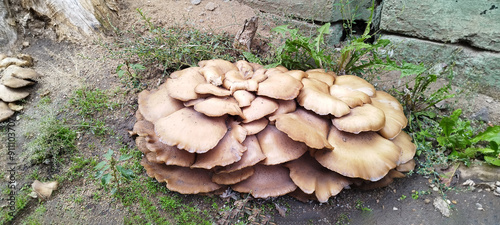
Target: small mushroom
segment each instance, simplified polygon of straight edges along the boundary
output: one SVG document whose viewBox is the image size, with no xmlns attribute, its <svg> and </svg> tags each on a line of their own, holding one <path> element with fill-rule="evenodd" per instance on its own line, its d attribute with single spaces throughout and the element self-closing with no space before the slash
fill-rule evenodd
<svg viewBox="0 0 500 225">
<path fill-rule="evenodd" d="M 249 63 L 248 62 L 243 60 L 240 60 L 236 62 L 235 65 L 238 69 L 241 74 L 242 74 L 245 79 L 250 79 L 253 75 L 254 71 L 254 67 Z"/>
<path fill-rule="evenodd" d="M 208 117 L 201 113 L 197 112 L 191 108 L 183 108 L 173 113 L 166 117 L 159 119 L 154 122 L 155 132 L 163 143 L 183 149 L 192 153 L 204 153 L 214 148 L 224 136 L 227 130 L 224 117 Z"/>
<path fill-rule="evenodd" d="M 410 160 L 404 163 L 400 164 L 396 167 L 396 170 L 400 172 L 409 172 L 415 168 L 416 164 L 415 160 L 413 159 Z"/>
<path fill-rule="evenodd" d="M 276 99 L 289 100 L 296 98 L 300 91 L 303 86 L 300 81 L 285 73 L 278 73 L 269 77 L 264 81 L 260 83 L 258 88 L 257 95 L 261 96 L 265 96 Z"/>
<path fill-rule="evenodd" d="M 203 68 L 204 67 L 214 66 L 219 68 L 223 74 L 225 74 L 229 71 L 234 70 L 238 71 L 238 68 L 232 63 L 228 61 L 220 59 L 211 59 L 213 60 L 208 60 L 200 61 L 198 64 L 199 66 Z"/>
<path fill-rule="evenodd" d="M 278 109 L 279 105 L 274 101 L 268 98 L 258 96 L 260 97 L 257 97 L 252 101 L 250 106 L 243 108 L 242 113 L 243 111 L 243 118 L 245 118 L 243 121 L 244 123 L 248 123 L 253 121 L 258 120 L 274 112 Z"/>
<path fill-rule="evenodd" d="M 157 90 L 150 91 L 144 90 L 138 94 L 138 109 L 147 121 L 153 122 L 159 119 L 167 116 L 177 111 L 183 107 L 182 102 L 169 96 L 167 88 L 163 85 Z"/>
<path fill-rule="evenodd" d="M 343 131 L 352 133 L 357 134 L 361 132 L 370 131 L 379 131 L 384 127 L 385 123 L 385 115 L 383 111 L 369 104 L 364 104 L 364 105 L 356 107 L 350 110 L 350 113 L 344 116 L 337 118 L 332 118 L 332 124 L 338 129 Z"/>
<path fill-rule="evenodd" d="M 392 138 L 392 142 L 401 148 L 402 153 L 399 161 L 398 164 L 403 164 L 411 160 L 412 160 L 415 155 L 416 151 L 416 145 L 410 141 L 413 139 L 408 134 L 403 131 L 401 131 L 393 140 Z"/>
<path fill-rule="evenodd" d="M 275 121 L 276 117 L 277 116 L 283 114 L 289 113 L 295 111 L 297 108 L 296 101 L 294 100 L 278 100 L 275 102 L 277 102 L 279 106 L 277 110 L 271 114 L 269 116 L 269 120 L 273 122 Z"/>
<path fill-rule="evenodd" d="M 253 135 L 258 133 L 263 130 L 267 126 L 269 122 L 267 118 L 260 118 L 262 119 L 251 121 L 253 122 L 245 123 L 241 124 L 244 129 L 247 130 L 247 135 Z"/>
<path fill-rule="evenodd" d="M 386 119 L 385 127 L 378 132 L 387 139 L 392 139 L 396 137 L 407 124 L 408 121 L 404 113 L 403 108 L 397 99 L 385 92 L 381 91 L 377 91 L 375 96 L 372 99 L 372 105 L 380 109 L 384 112 Z"/>
<path fill-rule="evenodd" d="M 224 79 L 224 74 L 219 67 L 213 66 L 206 66 L 200 69 L 200 73 L 204 76 L 206 81 L 211 84 L 215 86 L 221 86 Z"/>
<path fill-rule="evenodd" d="M 299 158 L 302 155 L 307 151 L 307 147 L 304 143 L 295 141 L 291 139 L 288 135 L 279 130 L 273 125 L 268 125 L 264 130 L 257 134 L 257 137 L 262 151 L 266 157 L 262 163 L 262 164 L 267 165 L 274 165 L 279 164 Z"/>
<path fill-rule="evenodd" d="M 326 70 L 323 69 L 314 69 L 306 71 L 307 75 L 308 78 L 312 78 L 321 81 L 329 86 L 332 86 L 334 82 L 336 77 L 335 73 L 331 74 L 324 71 Z"/>
<path fill-rule="evenodd" d="M 226 73 L 226 76 L 224 82 L 223 80 L 223 85 L 226 89 L 230 90 L 231 94 L 238 90 L 257 91 L 258 86 L 258 82 L 256 80 L 250 79 L 245 79 L 238 70 L 231 70 Z"/>
<path fill-rule="evenodd" d="M 403 174 L 395 170 L 390 170 L 386 176 L 385 176 L 381 179 L 375 182 L 363 181 L 362 180 L 360 184 L 357 185 L 359 186 L 358 188 L 362 190 L 370 190 L 378 188 L 385 187 L 392 183 L 393 183 L 394 179 L 397 178 L 403 178 L 406 176 Z"/>
<path fill-rule="evenodd" d="M 341 75 L 343 76 L 338 76 L 335 81 L 334 84 L 350 88 L 350 89 L 359 91 L 363 92 L 369 96 L 371 96 L 370 97 L 375 95 L 375 89 L 372 85 L 362 78 L 352 75 Z"/>
<path fill-rule="evenodd" d="M 146 154 L 150 152 L 151 152 L 147 147 L 147 145 L 146 147 L 147 142 L 145 137 L 138 136 L 135 140 L 137 148 L 144 154 Z"/>
<path fill-rule="evenodd" d="M 351 88 L 335 84 L 330 87 L 330 93 L 333 97 L 334 96 L 349 105 L 349 107 L 353 108 L 359 106 L 361 106 L 366 103 L 371 103 L 371 99 L 368 95 L 363 92 L 351 89 Z"/>
<path fill-rule="evenodd" d="M 239 183 L 232 185 L 231 188 L 236 191 L 243 193 L 249 193 L 253 196 L 257 198 L 264 198 L 281 196 L 294 191 L 297 187 L 290 178 L 288 169 L 280 165 L 267 166 L 265 165 L 258 164 L 254 166 L 254 174 L 247 179 Z"/>
<path fill-rule="evenodd" d="M 194 109 L 198 112 L 202 113 L 210 117 L 219 117 L 227 114 L 231 115 L 235 115 L 243 117 L 242 111 L 238 105 L 238 102 L 232 97 L 209 97 L 203 101 L 199 102 L 194 105 Z"/>
<path fill-rule="evenodd" d="M 258 139 L 255 135 L 251 135 L 246 137 L 245 141 L 242 143 L 247 149 L 243 154 L 240 160 L 232 164 L 222 167 L 217 168 L 214 170 L 218 173 L 231 173 L 235 171 L 240 170 L 244 168 L 253 166 L 261 161 L 267 157 L 262 153 Z"/>
<path fill-rule="evenodd" d="M 350 112 L 350 108 L 347 104 L 340 100 L 330 95 L 328 89 L 328 85 L 318 80 L 314 79 L 304 78 L 302 82 L 304 86 L 297 98 L 298 103 L 306 109 L 311 110 L 320 115 L 333 115 L 336 117 L 341 117 L 348 114 Z"/>
<path fill-rule="evenodd" d="M 12 73 L 5 73 L 4 71 L 4 73 L 0 80 L 0 83 L 8 87 L 13 88 L 19 88 L 27 86 L 34 84 L 34 82 L 22 79 L 17 78 L 12 76 Z"/>
<path fill-rule="evenodd" d="M 4 75 L 9 74 L 16 78 L 22 79 L 35 80 L 39 77 L 39 74 L 34 70 L 30 68 L 25 68 L 15 65 L 10 65 L 12 66 L 8 66 L 4 71 Z"/>
<path fill-rule="evenodd" d="M 230 96 L 231 94 L 231 92 L 229 90 L 215 86 L 212 84 L 207 83 L 203 83 L 198 85 L 195 87 L 195 92 L 198 94 L 208 94 L 221 97 Z"/>
<path fill-rule="evenodd" d="M 245 107 L 250 106 L 252 101 L 256 98 L 256 96 L 250 92 L 245 90 L 238 90 L 233 93 L 233 97 L 235 98 L 238 103 L 239 107 Z"/>
<path fill-rule="evenodd" d="M 179 71 L 175 72 L 170 76 L 172 77 L 165 82 L 167 92 L 170 97 L 183 101 L 186 101 L 199 98 L 201 96 L 195 92 L 195 88 L 200 84 L 207 83 L 205 79 L 201 73 L 199 67 L 192 67 Z"/>
<path fill-rule="evenodd" d="M 146 146 L 149 151 L 156 153 L 156 160 L 167 165 L 172 165 L 184 167 L 190 167 L 195 161 L 195 154 L 177 148 L 177 147 L 164 144 L 160 141 L 156 135 L 150 135 L 146 137 Z"/>
<path fill-rule="evenodd" d="M 14 111 L 9 108 L 7 104 L 1 101 L 0 102 L 0 122 L 6 120 L 15 113 Z"/>
<path fill-rule="evenodd" d="M 4 68 L 8 67 L 12 65 L 21 66 L 31 66 L 31 64 L 29 61 L 13 57 L 6 57 L 0 61 L 0 68 Z"/>
</svg>

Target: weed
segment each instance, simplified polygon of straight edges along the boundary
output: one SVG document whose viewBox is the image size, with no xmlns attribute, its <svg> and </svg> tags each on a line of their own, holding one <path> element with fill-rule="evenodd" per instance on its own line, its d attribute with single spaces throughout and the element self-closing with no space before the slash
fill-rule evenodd
<svg viewBox="0 0 500 225">
<path fill-rule="evenodd" d="M 355 208 L 359 210 L 362 210 L 364 212 L 370 212 L 373 210 L 369 208 L 364 206 L 364 202 L 358 199 L 359 200 L 356 200 L 355 204 Z"/>
<path fill-rule="evenodd" d="M 129 180 L 133 178 L 134 174 L 132 170 L 128 169 L 123 166 L 118 164 L 131 158 L 131 155 L 122 154 L 117 161 L 113 156 L 114 150 L 109 149 L 107 153 L 103 157 L 106 159 L 97 164 L 94 168 L 97 172 L 96 174 L 96 178 L 101 180 L 101 185 L 107 188 L 111 185 L 111 194 L 115 194 L 116 192 L 120 190 L 120 185 L 122 182 L 122 178 L 125 180 Z"/>
<path fill-rule="evenodd" d="M 417 200 L 419 197 L 419 193 L 417 190 L 416 192 L 411 194 L 412 199 Z"/>
<path fill-rule="evenodd" d="M 407 196 L 403 194 L 404 195 L 400 195 L 402 196 L 398 199 L 401 201 L 401 200 L 405 200 L 407 197 Z"/>
<path fill-rule="evenodd" d="M 35 209 L 34 213 L 23 219 L 22 224 L 35 225 L 43 224 L 38 220 L 44 218 L 44 215 L 47 210 L 44 204 L 42 203 Z"/>
<path fill-rule="evenodd" d="M 0 218 L 0 224 L 4 224 L 14 219 L 14 218 L 19 212 L 25 208 L 30 200 L 29 192 L 30 194 L 31 190 L 32 189 L 27 186 L 23 186 L 16 194 L 15 192 L 15 204 L 14 211 L 11 211 L 3 209 L 2 211 L 2 215 Z"/>
<path fill-rule="evenodd" d="M 111 110 L 119 105 L 116 103 L 111 103 L 107 94 L 103 91 L 99 89 L 91 90 L 87 88 L 82 88 L 75 91 L 72 97 L 70 98 L 69 103 L 72 106 L 76 107 L 78 111 L 77 115 L 88 119 L 93 118 L 101 114 L 104 110 L 109 109 Z"/>
<path fill-rule="evenodd" d="M 341 213 L 337 218 L 336 225 L 340 225 L 349 224 L 350 220 L 348 215 L 344 213 Z"/>
</svg>

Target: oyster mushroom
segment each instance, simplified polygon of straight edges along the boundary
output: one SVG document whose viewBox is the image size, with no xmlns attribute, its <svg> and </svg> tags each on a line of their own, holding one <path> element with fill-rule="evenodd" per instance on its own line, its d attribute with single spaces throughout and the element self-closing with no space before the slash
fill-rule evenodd
<svg viewBox="0 0 500 225">
<path fill-rule="evenodd" d="M 265 165 L 258 164 L 253 167 L 254 169 L 254 174 L 247 179 L 231 186 L 233 190 L 243 193 L 249 193 L 253 196 L 257 198 L 262 198 L 275 197 L 287 194 L 295 190 L 297 187 L 290 178 L 288 169 L 280 165 L 267 166 Z"/>
<path fill-rule="evenodd" d="M 7 104 L 1 101 L 0 102 L 0 122 L 5 120 L 7 119 L 15 113 L 14 111 L 9 108 Z"/>
</svg>

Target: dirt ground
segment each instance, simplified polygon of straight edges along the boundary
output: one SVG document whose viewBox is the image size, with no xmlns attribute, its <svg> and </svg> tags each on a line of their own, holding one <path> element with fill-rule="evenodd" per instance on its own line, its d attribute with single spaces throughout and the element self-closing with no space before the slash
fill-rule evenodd
<svg viewBox="0 0 500 225">
<path fill-rule="evenodd" d="M 406 178 L 398 179 L 387 187 L 368 191 L 358 190 L 345 190 L 325 204 L 314 202 L 303 203 L 290 197 L 280 197 L 280 202 L 287 206 L 286 216 L 280 215 L 277 210 L 267 213 L 276 224 L 484 224 L 500 224 L 500 198 L 485 188 L 477 188 L 473 191 L 468 187 L 460 185 L 466 180 L 458 176 L 453 183 L 453 190 L 442 193 L 433 190 L 430 182 L 431 178 L 415 174 Z M 10 50 L 10 54 L 23 53 L 32 55 L 35 60 L 34 69 L 42 75 L 25 104 L 25 109 L 18 117 L 16 128 L 20 145 L 34 138 L 27 135 L 40 119 L 47 114 L 56 112 L 76 89 L 82 87 L 98 88 L 104 90 L 113 90 L 122 87 L 115 71 L 120 61 L 109 58 L 105 49 L 93 41 L 78 44 L 58 42 L 41 37 L 20 36 L 17 45 Z M 188 25 L 205 32 L 227 33 L 233 35 L 242 27 L 244 20 L 256 15 L 261 16 L 257 37 L 263 39 L 269 37 L 271 28 L 279 24 L 279 16 L 273 17 L 254 10 L 236 1 L 203 0 L 198 6 L 184 0 L 152 0 L 144 1 L 126 0 L 121 3 L 120 22 L 117 26 L 123 30 L 129 29 L 133 26 L 142 26 L 136 8 L 140 8 L 155 23 L 163 26 Z M 123 219 L 127 212 L 119 202 L 109 197 L 103 197 L 98 201 L 92 200 L 94 191 L 99 188 L 91 178 L 86 178 L 63 185 L 44 205 L 47 209 L 41 224 L 123 224 Z M 131 130 L 135 121 L 134 115 L 137 105 L 137 96 L 133 93 L 124 97 L 117 96 L 116 100 L 127 105 L 106 119 L 120 138 L 133 146 L 133 139 L 128 136 L 127 130 Z M 487 96 L 475 95 L 467 101 L 459 101 L 458 106 L 466 106 L 469 117 L 486 107 L 490 121 L 496 123 L 500 122 L 500 101 Z M 81 135 L 78 145 L 86 157 L 103 155 L 107 149 L 116 147 L 113 140 L 97 144 L 96 148 L 87 148 L 89 140 Z M 433 205 L 434 199 L 444 197 L 451 201 L 452 212 L 450 217 L 444 217 Z M 393 76 L 381 80 L 378 87 L 388 87 L 399 83 Z M 37 107 L 41 96 L 51 96 L 52 103 L 46 108 Z M 477 183 L 498 181 L 497 177 L 482 178 L 476 175 L 471 178 Z M 30 164 L 20 164 L 24 166 L 18 170 L 21 177 L 32 173 Z M 26 217 L 34 213 L 33 207 L 29 207 L 18 216 Z M 75 196 L 85 196 L 83 204 L 74 203 Z M 206 5 L 211 2 L 216 4 L 215 11 L 207 10 Z M 7 159 L 1 158 L 0 163 L 4 172 Z M 24 41 L 29 42 L 29 47 L 21 47 Z M 108 37 L 101 41 L 105 43 L 114 39 Z M 13 224 L 21 223 L 21 219 L 15 219 Z M 23 158 L 30 153 L 23 152 Z M 154 79 L 163 82 L 159 77 Z M 362 206 L 356 204 L 363 201 Z M 41 171 L 47 173 L 51 171 Z"/>
</svg>

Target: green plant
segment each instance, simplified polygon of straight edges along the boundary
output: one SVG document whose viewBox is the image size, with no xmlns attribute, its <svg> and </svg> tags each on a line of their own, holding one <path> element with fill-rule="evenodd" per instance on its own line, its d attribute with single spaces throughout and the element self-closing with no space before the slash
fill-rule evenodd
<svg viewBox="0 0 500 225">
<path fill-rule="evenodd" d="M 419 197 L 419 192 L 417 191 L 411 194 L 412 199 L 417 200 Z"/>
<path fill-rule="evenodd" d="M 403 194 L 399 199 L 399 200 L 403 200 L 407 198 L 407 196 Z"/>
<path fill-rule="evenodd" d="M 102 113 L 109 108 L 111 110 L 119 105 L 116 103 L 111 103 L 111 102 L 106 92 L 97 88 L 92 90 L 88 88 L 80 88 L 75 91 L 73 95 L 69 100 L 69 104 L 77 109 L 78 109 L 77 114 L 83 118 L 91 119 Z"/>
<path fill-rule="evenodd" d="M 122 179 L 129 180 L 133 178 L 134 174 L 132 170 L 128 169 L 123 166 L 118 164 L 131 158 L 131 155 L 122 154 L 117 161 L 113 156 L 113 150 L 109 149 L 107 153 L 102 156 L 106 159 L 97 164 L 94 168 L 97 172 L 96 174 L 96 178 L 101 180 L 101 184 L 106 188 L 111 185 L 111 193 L 114 194 L 120 190 L 120 184 L 122 183 Z"/>
<path fill-rule="evenodd" d="M 359 200 L 356 200 L 355 204 L 355 208 L 359 210 L 362 210 L 364 212 L 369 212 L 373 210 L 369 208 L 364 206 L 364 202 L 358 199 Z"/>
<path fill-rule="evenodd" d="M 126 87 L 131 88 L 139 88 L 141 84 L 140 81 L 141 77 L 140 75 L 141 71 L 147 70 L 146 69 L 146 67 L 141 64 L 138 63 L 134 64 L 126 60 L 125 63 L 119 64 L 116 69 L 116 72 L 118 76 L 126 86 Z"/>
</svg>

